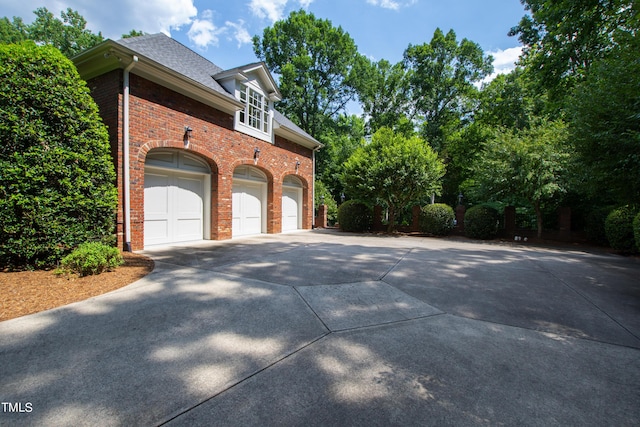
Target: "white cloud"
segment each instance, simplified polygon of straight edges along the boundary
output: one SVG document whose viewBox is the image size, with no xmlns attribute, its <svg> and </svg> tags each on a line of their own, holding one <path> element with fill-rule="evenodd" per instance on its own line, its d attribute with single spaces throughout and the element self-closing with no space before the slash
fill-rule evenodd
<svg viewBox="0 0 640 427">
<path fill-rule="evenodd" d="M 271 21 L 274 22 L 282 18 L 283 12 L 288 0 L 251 0 L 249 6 L 253 14 L 254 14 L 260 18 L 267 18 Z"/>
<path fill-rule="evenodd" d="M 516 68 L 515 64 L 518 60 L 522 52 L 522 46 L 508 48 L 503 50 L 497 49 L 499 50 L 484 53 L 492 56 L 494 60 L 493 64 L 494 68 L 494 72 L 483 80 L 482 83 L 487 83 L 491 81 L 500 74 L 508 74 Z"/>
<path fill-rule="evenodd" d="M 114 5 L 113 2 L 101 2 L 116 10 L 118 14 L 124 15 L 128 15 L 126 19 L 134 23 L 129 25 L 129 29 L 133 28 L 147 32 L 154 33 L 160 31 L 170 36 L 172 29 L 178 30 L 184 25 L 188 25 L 192 23 L 195 16 L 197 16 L 197 9 L 194 5 L 192 0 L 148 0 L 144 2 L 140 2 L 116 0 L 116 3 L 124 3 L 122 8 Z"/>
<path fill-rule="evenodd" d="M 252 38 L 248 31 L 245 27 L 245 22 L 241 19 L 236 23 L 228 21 L 225 24 L 225 26 L 231 29 L 233 33 L 233 38 L 237 41 L 239 49 L 243 45 L 252 43 Z"/>
<path fill-rule="evenodd" d="M 283 18 L 285 8 L 290 1 L 291 0 L 250 0 L 249 7 L 253 14 L 260 18 L 266 18 L 273 22 L 277 21 Z M 315 0 L 298 0 L 294 3 L 298 3 L 301 7 L 306 9 Z"/>
<path fill-rule="evenodd" d="M 211 20 L 203 19 L 195 19 L 192 23 L 187 35 L 190 41 L 200 48 L 205 48 L 210 45 L 218 46 L 219 40 L 219 35 L 225 32 L 227 28 L 217 28 Z"/>
<path fill-rule="evenodd" d="M 383 8 L 394 10 L 398 10 L 402 7 L 406 7 L 415 4 L 417 0 L 400 1 L 388 0 L 367 0 L 367 3 L 376 6 Z"/>
</svg>

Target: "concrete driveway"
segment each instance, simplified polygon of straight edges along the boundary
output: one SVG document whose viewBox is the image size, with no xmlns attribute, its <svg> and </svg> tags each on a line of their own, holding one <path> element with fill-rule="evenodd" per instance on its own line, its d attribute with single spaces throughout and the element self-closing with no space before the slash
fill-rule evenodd
<svg viewBox="0 0 640 427">
<path fill-rule="evenodd" d="M 640 426 L 640 261 L 599 252 L 432 238 L 360 236 L 328 231 L 315 231 L 159 248 L 144 252 L 156 260 L 156 269 L 145 278 L 118 291 L 53 310 L 0 323 L 0 425 L 166 425 L 170 426 L 253 425 L 593 425 Z"/>
</svg>

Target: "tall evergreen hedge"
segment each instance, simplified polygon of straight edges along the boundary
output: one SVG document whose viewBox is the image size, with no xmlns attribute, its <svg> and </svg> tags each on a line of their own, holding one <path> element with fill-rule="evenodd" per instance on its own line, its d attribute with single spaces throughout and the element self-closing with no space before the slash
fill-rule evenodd
<svg viewBox="0 0 640 427">
<path fill-rule="evenodd" d="M 0 267 L 19 268 L 47 267 L 55 264 L 67 253 L 83 242 L 109 240 L 114 231 L 114 214 L 117 203 L 114 166 L 111 158 L 107 131 L 98 114 L 98 109 L 73 64 L 55 48 L 27 43 L 0 46 Z"/>
</svg>

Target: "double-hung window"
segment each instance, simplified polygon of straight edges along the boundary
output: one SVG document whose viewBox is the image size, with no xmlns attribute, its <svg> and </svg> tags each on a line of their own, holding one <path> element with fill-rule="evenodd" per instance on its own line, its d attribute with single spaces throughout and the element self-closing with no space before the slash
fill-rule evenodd
<svg viewBox="0 0 640 427">
<path fill-rule="evenodd" d="M 245 106 L 244 110 L 241 110 L 239 116 L 240 122 L 252 128 L 265 133 L 269 133 L 269 104 L 267 98 L 257 91 L 245 85 L 240 85 L 240 100 Z"/>
</svg>

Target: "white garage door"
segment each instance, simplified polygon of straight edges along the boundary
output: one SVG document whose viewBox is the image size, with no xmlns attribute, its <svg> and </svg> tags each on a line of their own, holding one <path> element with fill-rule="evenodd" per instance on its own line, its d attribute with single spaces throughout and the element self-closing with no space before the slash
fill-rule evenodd
<svg viewBox="0 0 640 427">
<path fill-rule="evenodd" d="M 296 230 L 301 228 L 302 206 L 302 185 L 298 179 L 294 177 L 286 177 L 283 183 L 282 200 L 282 232 Z"/>
<path fill-rule="evenodd" d="M 189 241 L 202 240 L 205 233 L 205 187 L 206 181 L 204 175 L 187 173 L 176 170 L 162 170 L 161 168 L 147 167 L 145 171 L 144 200 L 144 246 Z M 148 159 L 146 164 L 154 164 L 154 159 Z M 177 153 L 169 153 L 178 157 L 184 156 Z"/>
<path fill-rule="evenodd" d="M 266 219 L 266 177 L 257 169 L 245 166 L 242 166 L 235 169 L 233 178 L 232 215 L 233 220 L 232 227 L 232 233 L 233 237 L 258 234 L 264 232 Z"/>
</svg>

